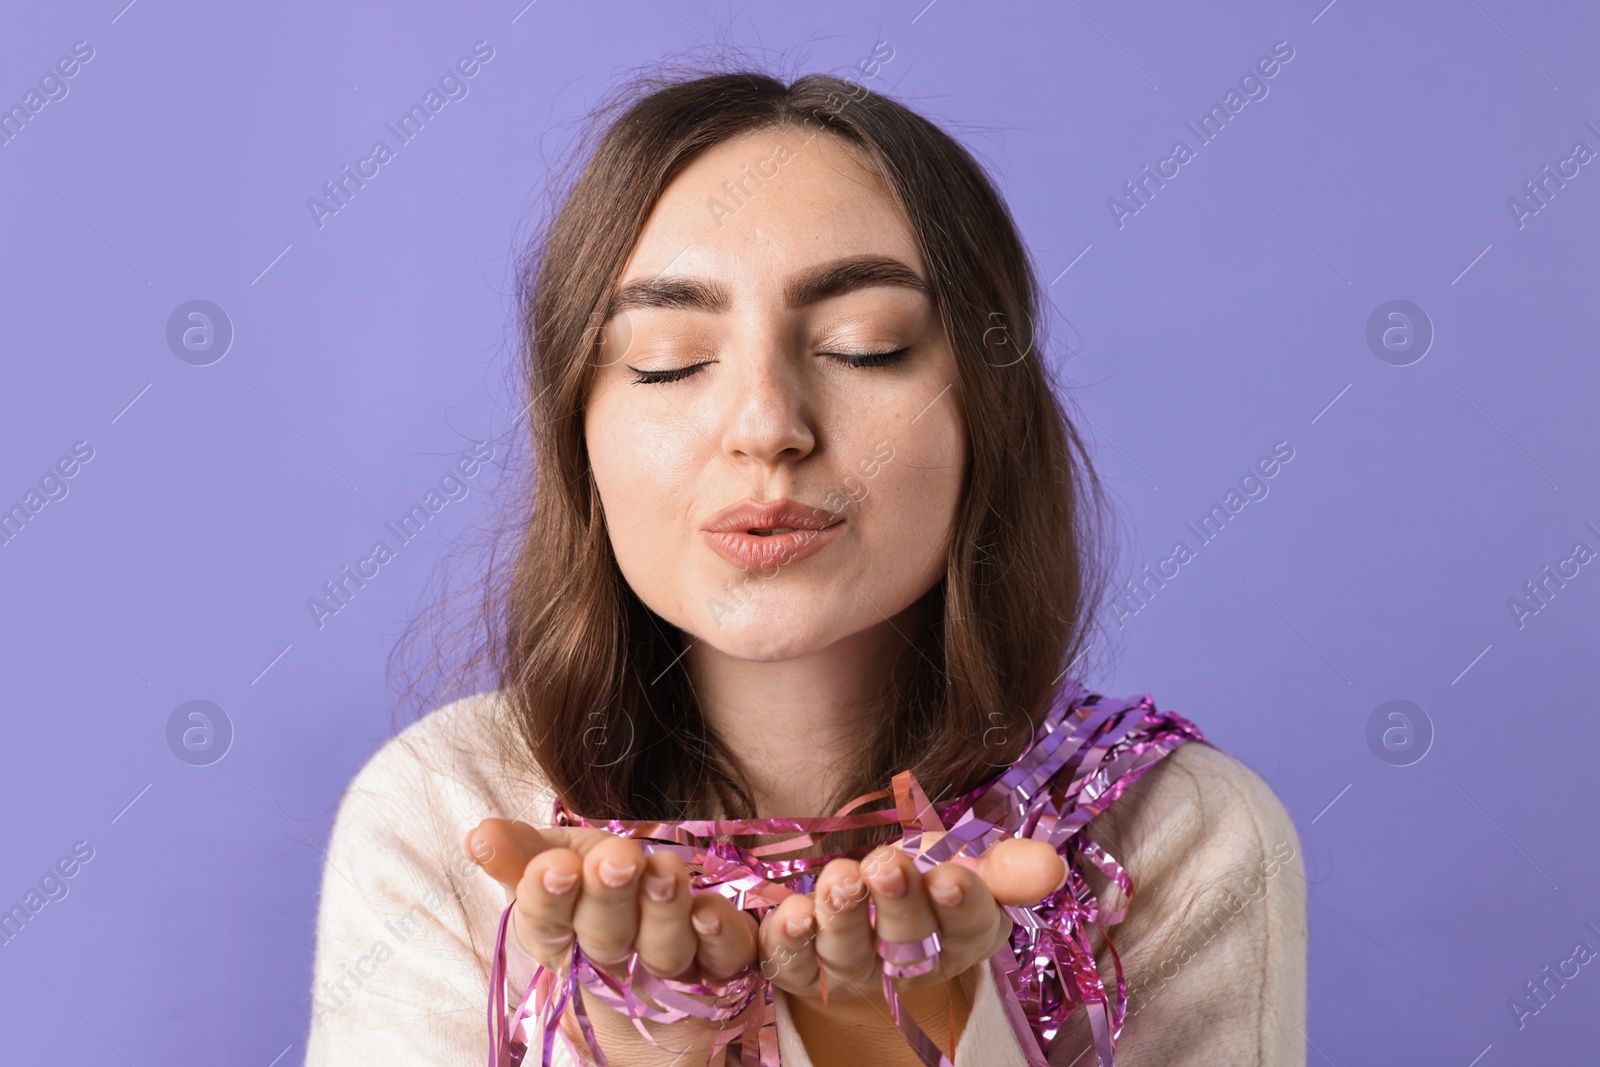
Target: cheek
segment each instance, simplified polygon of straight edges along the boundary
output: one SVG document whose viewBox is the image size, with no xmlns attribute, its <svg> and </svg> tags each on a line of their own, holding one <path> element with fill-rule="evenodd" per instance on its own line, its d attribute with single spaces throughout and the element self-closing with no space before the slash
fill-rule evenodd
<svg viewBox="0 0 1600 1067">
<path fill-rule="evenodd" d="M 690 509 L 693 483 L 690 473 L 695 448 L 692 432 L 679 417 L 664 426 L 645 413 L 602 405 L 586 420 L 586 436 L 591 467 L 614 551 L 626 576 L 631 579 L 673 549 L 672 533 L 682 528 L 682 516 Z"/>
<path fill-rule="evenodd" d="M 888 545 L 886 557 L 900 567 L 922 570 L 942 569 L 942 558 L 936 550 L 944 544 L 954 518 L 966 468 L 966 444 L 964 426 L 959 411 L 948 406 L 928 411 L 922 418 L 880 438 L 887 445 L 878 445 L 875 459 L 892 451 L 872 476 L 863 475 L 858 468 L 854 478 L 865 486 L 868 496 L 866 504 L 871 511 L 868 534 L 876 543 Z"/>
</svg>

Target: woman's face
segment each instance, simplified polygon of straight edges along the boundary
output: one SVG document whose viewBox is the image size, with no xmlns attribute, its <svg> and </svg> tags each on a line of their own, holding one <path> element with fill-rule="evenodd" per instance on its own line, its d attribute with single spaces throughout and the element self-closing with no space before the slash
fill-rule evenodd
<svg viewBox="0 0 1600 1067">
<path fill-rule="evenodd" d="M 630 587 L 653 612 L 724 653 L 747 660 L 783 660 L 810 654 L 889 620 L 916 602 L 941 577 L 966 462 L 967 435 L 955 360 L 927 287 L 928 276 L 907 220 L 879 179 L 835 135 L 784 129 L 743 136 L 707 150 L 670 183 L 651 214 L 630 256 L 604 329 L 584 415 L 588 452 L 616 559 Z M 796 504 L 798 515 L 729 514 L 738 504 Z"/>
</svg>

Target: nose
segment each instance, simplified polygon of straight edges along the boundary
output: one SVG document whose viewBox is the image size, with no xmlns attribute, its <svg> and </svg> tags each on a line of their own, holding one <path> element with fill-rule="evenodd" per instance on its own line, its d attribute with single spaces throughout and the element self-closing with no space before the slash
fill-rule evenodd
<svg viewBox="0 0 1600 1067">
<path fill-rule="evenodd" d="M 803 459 L 815 448 L 815 438 L 811 422 L 810 399 L 798 377 L 778 358 L 764 358 L 747 362 L 733 378 L 732 393 L 727 399 L 721 434 L 721 445 L 725 453 L 737 462 L 752 461 L 768 468 Z"/>
</svg>

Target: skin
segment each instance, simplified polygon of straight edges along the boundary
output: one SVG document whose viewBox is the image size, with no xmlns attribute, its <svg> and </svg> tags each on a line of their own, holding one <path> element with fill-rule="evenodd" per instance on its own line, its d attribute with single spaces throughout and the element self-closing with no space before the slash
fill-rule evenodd
<svg viewBox="0 0 1600 1067">
<path fill-rule="evenodd" d="M 839 261 L 862 256 L 897 261 L 911 278 L 930 279 L 905 214 L 854 148 L 828 134 L 772 129 L 725 142 L 700 155 L 666 188 L 629 257 L 618 292 L 635 282 L 694 279 L 723 291 L 719 307 L 631 306 L 606 321 L 585 412 L 585 437 L 612 547 L 623 576 L 645 605 L 683 633 L 683 660 L 708 721 L 739 761 L 762 816 L 830 815 L 842 757 L 861 741 L 863 716 L 896 656 L 911 655 L 917 602 L 940 578 L 967 462 L 968 436 L 954 354 L 929 293 L 907 284 L 865 284 L 794 308 L 785 287 Z M 490 818 L 467 835 L 466 848 L 516 899 L 512 926 L 521 947 L 546 966 L 560 967 L 573 937 L 595 961 L 623 964 L 636 949 L 646 970 L 666 978 L 725 977 L 753 965 L 791 996 L 795 1025 L 816 1063 L 918 1063 L 886 1012 L 874 939 L 913 940 L 940 931 L 944 972 L 894 980 L 902 1003 L 948 1056 L 966 1021 L 974 972 L 1008 937 L 1012 922 L 998 903 L 1031 904 L 1059 887 L 1066 874 L 1055 851 L 1038 841 L 1003 841 L 979 861 L 945 862 L 924 873 L 896 846 L 825 866 L 814 894 L 792 896 L 757 922 L 716 893 L 690 893 L 682 860 L 599 830 L 545 829 Z M 819 552 L 758 577 L 710 550 L 701 532 L 710 516 L 736 502 L 782 496 L 844 517 L 839 536 Z M 671 1063 L 676 1053 L 650 1045 L 618 1014 L 588 1001 L 607 1054 L 627 1063 Z M 783 143 L 775 174 L 736 205 L 724 189 Z M 652 1032 L 672 1050 L 709 1047 L 711 1028 L 692 1019 Z M 849 366 L 840 357 L 904 349 L 903 359 L 880 366 Z M 639 375 L 694 366 L 680 380 L 641 385 Z M 713 198 L 736 211 L 718 216 L 707 206 Z"/>
</svg>

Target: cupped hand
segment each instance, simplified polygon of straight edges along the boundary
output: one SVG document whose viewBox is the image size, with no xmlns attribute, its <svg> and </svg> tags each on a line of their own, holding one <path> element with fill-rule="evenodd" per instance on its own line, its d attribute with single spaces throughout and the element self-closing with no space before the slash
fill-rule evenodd
<svg viewBox="0 0 1600 1067">
<path fill-rule="evenodd" d="M 1061 856 L 1044 841 L 1013 838 L 996 843 L 977 860 L 964 856 L 938 864 L 923 874 L 899 844 L 878 848 L 861 861 L 834 859 L 823 868 L 812 894 L 794 894 L 769 911 L 760 926 L 762 973 L 782 989 L 799 997 L 821 999 L 825 980 L 830 1005 L 836 996 L 882 1001 L 882 961 L 876 950 L 877 940 L 918 941 L 936 932 L 940 935 L 942 969 L 936 965 L 928 974 L 890 978 L 898 995 L 939 986 L 985 961 L 1008 942 L 1014 923 L 1001 906 L 1033 904 L 1060 888 L 1068 874 Z M 924 834 L 925 844 L 931 845 L 941 834 Z M 867 901 L 872 900 L 876 919 L 869 919 Z"/>
<path fill-rule="evenodd" d="M 522 949 L 545 967 L 559 970 L 566 960 L 574 937 L 589 960 L 619 976 L 636 949 L 643 969 L 662 978 L 717 981 L 728 979 L 755 961 L 756 921 L 718 893 L 691 893 L 685 862 L 675 853 L 663 850 L 647 855 L 635 841 L 603 830 L 585 827 L 535 828 L 523 822 L 487 818 L 467 836 L 466 849 L 517 901 L 511 923 Z"/>
<path fill-rule="evenodd" d="M 466 852 L 515 899 L 510 929 L 524 952 L 547 969 L 564 972 L 574 938 L 590 962 L 621 977 L 634 950 L 642 968 L 657 977 L 691 981 L 724 981 L 755 963 L 758 927 L 753 917 L 716 892 L 691 892 L 686 864 L 676 853 L 664 850 L 648 854 L 634 841 L 593 827 L 536 828 L 523 822 L 492 818 L 482 822 L 465 836 Z M 719 1024 L 691 1017 L 675 1024 L 646 1024 L 663 1048 L 649 1046 L 625 1015 L 585 996 L 585 1002 L 603 1049 L 631 1056 L 617 1062 L 650 1062 L 662 1053 L 703 1046 Z M 562 1021 L 572 1036 L 578 1033 L 568 1020 Z"/>
</svg>

